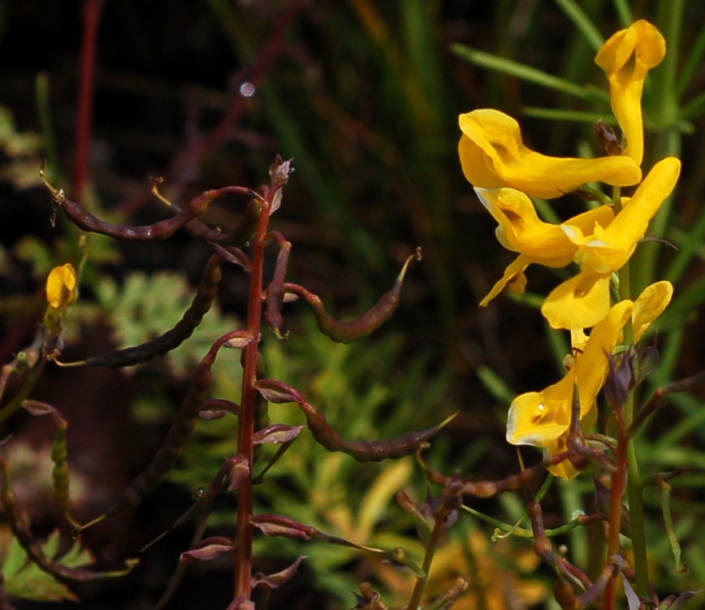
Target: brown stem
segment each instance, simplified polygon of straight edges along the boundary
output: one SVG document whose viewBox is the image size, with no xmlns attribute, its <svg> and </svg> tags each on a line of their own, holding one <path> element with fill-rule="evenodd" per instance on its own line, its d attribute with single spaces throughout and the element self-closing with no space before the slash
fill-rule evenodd
<svg viewBox="0 0 705 610">
<path fill-rule="evenodd" d="M 265 206 L 261 213 L 257 230 L 253 243 L 252 261 L 249 292 L 247 328 L 252 337 L 244 352 L 242 387 L 238 431 L 238 455 L 244 459 L 251 468 L 254 454 L 255 406 L 258 392 L 254 385 L 256 378 L 262 307 L 264 250 L 266 246 L 266 236 L 272 201 L 278 189 L 272 188 L 267 191 Z M 236 537 L 234 541 L 235 555 L 235 585 L 234 596 L 250 600 L 251 592 L 251 570 L 253 527 L 250 521 L 253 513 L 252 477 L 248 476 L 242 481 L 238 490 L 238 507 Z"/>
</svg>

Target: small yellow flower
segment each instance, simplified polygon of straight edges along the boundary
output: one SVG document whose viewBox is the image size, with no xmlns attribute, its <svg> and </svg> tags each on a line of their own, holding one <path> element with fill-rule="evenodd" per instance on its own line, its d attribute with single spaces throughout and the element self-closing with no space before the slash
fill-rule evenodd
<svg viewBox="0 0 705 610">
<path fill-rule="evenodd" d="M 512 291 L 520 293 L 524 291 L 526 280 L 524 272 L 528 265 L 534 263 L 555 268 L 564 267 L 572 262 L 578 248 L 567 236 L 560 226 L 541 221 L 538 217 L 532 201 L 523 192 L 510 188 L 488 189 L 475 187 L 475 190 L 482 204 L 492 215 L 498 223 L 496 235 L 502 245 L 509 250 L 517 252 L 521 255 L 508 266 L 503 277 L 483 300 L 480 306 L 486 306 L 507 284 Z M 601 206 L 574 217 L 569 222 L 587 233 L 592 233 L 598 228 L 607 227 L 615 216 L 610 206 Z"/>
<path fill-rule="evenodd" d="M 575 363 L 562 380 L 540 392 L 531 392 L 520 395 L 511 404 L 508 416 L 506 439 L 509 443 L 517 445 L 530 445 L 543 447 L 548 454 L 555 454 L 565 447 L 565 440 L 570 424 L 573 393 L 576 382 L 579 396 L 581 425 L 588 427 L 594 423 L 594 403 L 608 372 L 607 354 L 611 353 L 622 338 L 622 329 L 631 314 L 633 306 L 632 301 L 622 301 L 610 309 L 608 315 L 595 326 L 582 352 L 575 355 Z M 552 468 L 552 473 L 572 479 L 574 469 L 567 461 Z"/>
<path fill-rule="evenodd" d="M 658 282 L 646 288 L 634 303 L 628 300 L 622 301 L 611 308 L 603 319 L 595 325 L 587 340 L 579 337 L 574 364 L 562 380 L 540 392 L 529 392 L 516 397 L 509 409 L 506 438 L 509 443 L 517 445 L 530 445 L 542 447 L 547 455 L 554 455 L 566 450 L 568 432 L 570 424 L 574 388 L 577 384 L 580 407 L 581 429 L 586 430 L 594 423 L 596 416 L 595 403 L 609 370 L 607 354 L 611 354 L 622 339 L 623 328 L 631 316 L 634 332 L 634 338 L 637 342 L 648 327 L 661 313 L 671 300 L 672 286 L 667 282 Z M 549 469 L 553 474 L 568 479 L 573 478 L 577 472 L 570 462 L 565 461 Z"/>
<path fill-rule="evenodd" d="M 459 144 L 459 153 L 464 176 L 474 186 L 488 188 L 511 187 L 538 198 L 554 198 L 575 190 L 585 183 L 599 181 L 615 186 L 629 186 L 637 184 L 641 179 L 641 168 L 631 157 L 619 156 L 588 159 L 549 157 L 531 150 L 523 144 L 519 125 L 513 118 L 495 109 L 481 109 L 459 116 L 459 123 L 462 134 Z"/>
<path fill-rule="evenodd" d="M 50 308 L 56 311 L 61 312 L 72 303 L 76 300 L 77 284 L 76 272 L 71 264 L 68 263 L 62 266 L 53 268 L 47 279 L 46 286 L 46 296 Z"/>
<path fill-rule="evenodd" d="M 595 224 L 593 234 L 585 234 L 583 230 L 569 221 L 563 224 L 562 228 L 568 238 L 576 247 L 574 259 L 581 267 L 581 272 L 552 291 L 543 303 L 541 312 L 553 328 L 577 329 L 591 327 L 604 317 L 609 307 L 609 285 L 611 274 L 622 268 L 632 255 L 638 243 L 645 234 L 649 223 L 674 188 L 680 172 L 680 161 L 674 157 L 668 157 L 655 165 L 639 187 L 632 198 L 624 201 L 623 209 L 606 228 Z"/>
<path fill-rule="evenodd" d="M 641 103 L 644 81 L 649 70 L 657 65 L 663 60 L 666 50 L 665 39 L 653 25 L 644 20 L 640 20 L 613 35 L 602 47 L 594 60 L 608 77 L 612 110 L 626 139 L 625 155 L 630 157 L 641 166 L 643 155 L 643 124 Z"/>
</svg>

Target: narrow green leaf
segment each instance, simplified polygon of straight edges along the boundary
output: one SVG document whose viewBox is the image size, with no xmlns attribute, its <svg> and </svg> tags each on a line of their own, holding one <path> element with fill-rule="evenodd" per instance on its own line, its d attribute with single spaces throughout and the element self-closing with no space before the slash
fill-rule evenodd
<svg viewBox="0 0 705 610">
<path fill-rule="evenodd" d="M 680 114 L 681 118 L 687 120 L 693 120 L 702 115 L 705 111 L 705 91 L 680 108 Z"/>
<path fill-rule="evenodd" d="M 604 43 L 604 39 L 597 28 L 579 5 L 573 0 L 555 0 L 558 5 L 586 39 L 596 53 Z"/>
<path fill-rule="evenodd" d="M 493 397 L 496 400 L 504 406 L 508 406 L 512 401 L 516 393 L 491 369 L 485 366 L 480 366 L 477 371 L 477 375 L 480 381 L 487 390 Z"/>
<path fill-rule="evenodd" d="M 679 74 L 676 84 L 676 91 L 675 95 L 679 100 L 690 83 L 696 71 L 700 69 L 705 51 L 705 28 L 702 28 L 694 44 L 689 46 L 689 54 L 685 63 Z"/>
<path fill-rule="evenodd" d="M 619 17 L 620 22 L 623 28 L 626 28 L 633 23 L 634 20 L 630 5 L 628 0 L 613 0 L 614 7 Z"/>
<path fill-rule="evenodd" d="M 705 233 L 705 209 L 700 215 L 694 224 L 685 231 L 675 227 L 670 227 L 667 237 L 670 240 L 678 247 L 678 251 L 668 268 L 665 274 L 665 278 L 669 281 L 674 284 L 678 283 L 687 267 L 696 256 L 701 259 L 705 259 L 705 245 L 704 241 Z"/>
<path fill-rule="evenodd" d="M 667 453 L 673 448 L 678 446 L 686 436 L 702 429 L 705 424 L 705 409 L 702 409 L 700 403 L 694 397 L 683 394 L 684 395 L 672 395 L 668 398 L 675 403 L 683 402 L 683 408 L 689 415 L 679 421 L 666 430 L 661 430 L 657 440 L 649 443 L 649 451 L 643 453 L 646 455 L 651 455 L 652 451 Z M 687 458 L 683 463 L 688 464 Z"/>
<path fill-rule="evenodd" d="M 680 571 L 682 569 L 681 560 L 681 549 L 675 529 L 670 506 L 670 488 L 666 485 L 661 489 L 662 499 L 662 511 L 664 523 L 670 546 L 675 562 L 676 570 Z"/>
<path fill-rule="evenodd" d="M 565 110 L 534 107 L 523 107 L 522 114 L 527 117 L 543 119 L 553 121 L 569 121 L 589 124 L 593 124 L 600 120 L 607 125 L 616 125 L 616 121 L 609 110 L 605 113 L 586 111 Z"/>
<path fill-rule="evenodd" d="M 475 65 L 512 76 L 563 93 L 582 99 L 592 99 L 594 94 L 586 87 L 577 85 L 571 82 L 518 62 L 481 51 L 476 50 L 461 44 L 453 44 L 451 50 L 458 56 Z"/>
<path fill-rule="evenodd" d="M 681 323 L 687 319 L 705 300 L 705 276 L 693 282 L 686 290 L 680 292 L 663 314 L 660 319 L 661 326 L 667 326 L 675 321 Z"/>
<path fill-rule="evenodd" d="M 571 347 L 567 337 L 569 336 L 565 331 L 553 329 L 546 323 L 545 326 L 546 338 L 554 358 L 554 360 L 557 365 L 557 371 L 560 376 L 565 375 L 566 370 L 563 362 L 566 356 L 567 355 L 571 354 Z"/>
</svg>

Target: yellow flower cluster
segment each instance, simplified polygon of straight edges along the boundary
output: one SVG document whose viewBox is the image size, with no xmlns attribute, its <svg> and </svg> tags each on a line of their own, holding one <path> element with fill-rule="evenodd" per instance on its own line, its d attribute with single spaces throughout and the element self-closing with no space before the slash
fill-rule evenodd
<svg viewBox="0 0 705 610">
<path fill-rule="evenodd" d="M 582 429 L 587 429 L 595 421 L 595 401 L 608 373 L 608 356 L 623 339 L 623 328 L 631 319 L 635 342 L 669 303 L 673 289 L 667 281 L 650 285 L 635 301 L 625 300 L 611 306 L 610 285 L 613 275 L 628 262 L 654 215 L 674 188 L 680 172 L 680 160 L 670 156 L 657 163 L 643 180 L 641 167 L 644 147 L 641 95 L 647 73 L 665 57 L 665 40 L 655 27 L 646 21 L 639 21 L 608 39 L 594 59 L 609 80 L 611 106 L 626 143 L 621 154 L 590 159 L 549 157 L 528 149 L 523 143 L 518 122 L 496 109 L 479 109 L 458 117 L 462 134 L 458 148 L 464 175 L 473 186 L 481 202 L 497 222 L 496 235 L 502 246 L 519 254 L 481 303 L 484 307 L 506 287 L 521 294 L 528 282 L 524 272 L 531 263 L 557 268 L 576 263 L 581 271 L 555 288 L 545 300 L 540 311 L 552 328 L 570 330 L 575 357 L 574 364 L 562 380 L 543 391 L 524 394 L 514 400 L 509 410 L 507 439 L 510 443 L 540 446 L 550 455 L 566 449 L 574 386 L 578 388 Z M 638 186 L 631 198 L 622 198 L 616 212 L 612 205 L 602 205 L 556 225 L 540 221 L 530 197 L 549 199 L 559 197 L 592 182 L 602 182 L 615 187 Z M 577 473 L 569 461 L 550 468 L 554 474 L 570 479 Z M 592 329 L 588 338 L 584 329 Z"/>
</svg>

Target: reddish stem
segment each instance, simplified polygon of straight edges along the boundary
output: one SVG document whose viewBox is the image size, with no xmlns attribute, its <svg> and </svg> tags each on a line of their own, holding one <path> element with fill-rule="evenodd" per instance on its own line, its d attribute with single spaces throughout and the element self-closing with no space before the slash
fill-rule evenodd
<svg viewBox="0 0 705 610">
<path fill-rule="evenodd" d="M 167 170 L 162 174 L 171 189 L 177 193 L 183 190 L 184 183 L 189 182 L 183 177 L 194 175 L 190 168 L 197 167 L 205 155 L 217 148 L 221 143 L 231 138 L 236 125 L 250 104 L 250 100 L 240 95 L 234 95 L 224 112 L 222 118 L 209 132 L 191 140 L 187 146 L 172 157 Z M 285 11 L 278 20 L 262 51 L 258 53 L 252 64 L 245 72 L 248 81 L 256 87 L 262 82 L 277 59 L 287 53 L 286 38 L 300 12 L 305 8 L 305 0 L 292 0 Z M 146 194 L 141 191 L 121 205 L 121 209 L 128 215 L 141 208 L 148 199 Z"/>
<path fill-rule="evenodd" d="M 253 244 L 248 306 L 247 329 L 253 338 L 244 350 L 244 360 L 238 434 L 238 453 L 252 469 L 254 451 L 255 403 L 258 391 L 255 387 L 261 319 L 262 315 L 263 269 L 267 230 L 272 200 L 277 190 L 273 188 L 267 191 L 265 207 L 262 211 Z M 251 593 L 251 571 L 253 527 L 251 521 L 253 510 L 252 485 L 252 477 L 248 476 L 242 481 L 238 490 L 238 507 L 236 537 L 234 541 L 235 553 L 235 598 L 241 596 L 249 601 Z"/>
<path fill-rule="evenodd" d="M 73 196 L 81 201 L 88 176 L 88 154 L 90 143 L 92 127 L 92 112 L 93 108 L 97 36 L 100 12 L 102 0 L 84 0 L 83 9 L 83 30 L 79 82 L 79 90 L 74 167 Z"/>
<path fill-rule="evenodd" d="M 615 453 L 615 463 L 616 469 L 613 473 L 610 492 L 609 523 L 606 564 L 612 563 L 612 558 L 620 554 L 620 529 L 622 514 L 622 504 L 626 491 L 628 464 L 627 450 L 628 446 L 628 439 L 625 433 L 625 426 L 623 414 L 621 409 L 615 409 L 617 429 L 617 447 Z M 614 610 L 616 602 L 616 570 L 605 586 L 604 610 Z"/>
</svg>

